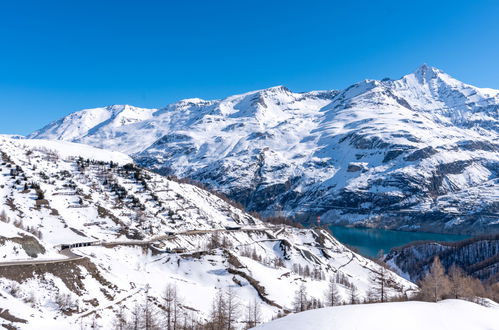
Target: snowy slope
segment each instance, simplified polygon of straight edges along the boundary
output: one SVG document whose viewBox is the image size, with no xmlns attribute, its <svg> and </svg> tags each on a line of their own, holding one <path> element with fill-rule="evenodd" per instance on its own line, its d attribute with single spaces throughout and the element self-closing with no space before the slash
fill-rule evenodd
<svg viewBox="0 0 499 330">
<path fill-rule="evenodd" d="M 365 80 L 340 91 L 319 91 L 304 93 L 294 93 L 282 86 L 236 95 L 220 100 L 206 101 L 198 99 L 183 100 L 156 111 L 144 109 L 144 120 L 121 126 L 100 122 L 90 129 L 83 118 L 90 110 L 75 113 L 34 133 L 30 137 L 77 141 L 130 154 L 141 164 L 155 170 L 197 180 L 241 202 L 250 209 L 270 214 L 281 212 L 306 220 L 322 214 L 322 220 L 412 230 L 451 232 L 486 232 L 499 230 L 498 210 L 499 116 L 499 91 L 464 84 L 438 69 L 423 65 L 414 72 L 396 80 Z M 73 134 L 58 134 L 63 129 Z"/>
<path fill-rule="evenodd" d="M 314 329 L 329 330 L 398 330 L 402 329 L 407 330 L 499 330 L 499 307 L 486 307 L 462 300 L 446 300 L 438 303 L 416 302 L 408 302 L 343 306 L 318 309 L 291 315 L 285 317 L 257 327 L 254 329 L 271 330 L 285 329 L 290 330 Z"/>
<path fill-rule="evenodd" d="M 291 309 L 294 293 L 303 282 L 310 296 L 322 300 L 330 278 L 337 280 L 339 293 L 346 301 L 349 287 L 355 285 L 361 300 L 372 286 L 371 278 L 381 267 L 348 249 L 322 229 L 301 229 L 268 225 L 205 190 L 139 168 L 129 163 L 128 156 L 67 142 L 14 139 L 2 136 L 0 140 L 0 218 L 3 213 L 9 220 L 0 223 L 0 309 L 9 311 L 16 321 L 9 321 L 0 315 L 0 324 L 13 324 L 23 329 L 79 329 L 82 324 L 89 326 L 96 315 L 100 326 L 110 329 L 116 311 L 123 305 L 129 317 L 136 302 L 144 302 L 148 285 L 148 299 L 159 304 L 166 284 L 175 284 L 182 299 L 181 311 L 202 322 L 208 317 L 217 288 L 233 288 L 242 307 L 254 301 L 261 306 L 263 319 L 268 321 L 279 312 Z M 75 254 L 86 257 L 67 262 L 59 262 L 68 256 L 59 254 L 59 245 L 93 241 L 95 246 L 72 249 Z M 415 285 L 392 273 L 393 281 L 389 295 L 410 294 L 416 289 Z M 3 261 L 49 260 L 56 263 L 33 265 L 1 266 Z M 69 297 L 63 311 L 57 302 L 62 294 Z"/>
<path fill-rule="evenodd" d="M 87 109 L 73 113 L 42 128 L 41 133 L 35 133 L 31 135 L 48 139 L 52 139 L 72 141 L 77 142 L 84 141 L 89 144 L 102 148 L 107 146 L 105 140 L 110 137 L 110 131 L 114 130 L 125 129 L 135 123 L 150 119 L 158 109 L 151 109 L 139 108 L 128 105 L 114 105 L 100 108 Z M 130 152 L 134 151 L 133 146 L 130 146 L 131 141 L 123 140 L 120 144 L 119 151 Z M 91 137 L 96 136 L 96 138 Z"/>
</svg>

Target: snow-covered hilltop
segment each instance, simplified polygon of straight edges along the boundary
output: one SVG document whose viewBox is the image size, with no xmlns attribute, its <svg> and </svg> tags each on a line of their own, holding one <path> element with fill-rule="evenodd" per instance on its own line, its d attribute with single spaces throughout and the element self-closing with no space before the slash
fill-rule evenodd
<svg viewBox="0 0 499 330">
<path fill-rule="evenodd" d="M 498 211 L 499 123 L 499 91 L 464 84 L 438 69 L 424 65 L 414 72 L 396 80 L 366 80 L 339 91 L 321 91 L 295 93 L 281 86 L 229 97 L 222 100 L 206 101 L 198 99 L 183 100 L 158 110 L 116 106 L 76 112 L 33 133 L 30 137 L 73 141 L 124 152 L 130 155 L 140 164 L 161 172 L 197 180 L 243 203 L 249 209 L 271 214 L 282 212 L 304 219 L 322 215 L 322 220 L 344 223 L 358 222 L 367 225 L 402 229 L 468 233 L 499 231 Z"/>
<path fill-rule="evenodd" d="M 283 329 L 290 330 L 312 329 L 331 330 L 402 330 L 499 330 L 499 307 L 486 307 L 462 300 L 446 300 L 438 303 L 418 302 L 407 302 L 343 306 L 319 309 L 290 315 L 255 328 L 261 330 L 279 330 Z"/>
<path fill-rule="evenodd" d="M 160 313 L 164 313 L 164 290 L 168 284 L 175 285 L 182 301 L 177 303 L 180 317 L 187 322 L 204 321 L 209 318 L 213 300 L 221 289 L 231 291 L 240 306 L 240 313 L 235 320 L 237 327 L 243 327 L 247 305 L 259 306 L 264 321 L 293 308 L 294 292 L 303 285 L 311 302 L 323 301 L 330 281 L 335 280 L 339 296 L 344 300 L 350 299 L 354 290 L 360 301 L 372 290 L 374 276 L 382 271 L 381 266 L 351 251 L 322 229 L 302 229 L 266 224 L 211 193 L 192 185 L 175 181 L 138 167 L 126 155 L 62 141 L 26 140 L 0 136 L 0 255 L 0 323 L 27 329 L 76 329 L 96 323 L 109 330 L 120 313 L 131 319 L 137 302 L 143 307 L 147 302 Z M 394 273 L 390 273 L 388 295 L 409 294 L 417 287 Z M 90 243 L 85 247 L 59 251 L 64 245 Z"/>
</svg>

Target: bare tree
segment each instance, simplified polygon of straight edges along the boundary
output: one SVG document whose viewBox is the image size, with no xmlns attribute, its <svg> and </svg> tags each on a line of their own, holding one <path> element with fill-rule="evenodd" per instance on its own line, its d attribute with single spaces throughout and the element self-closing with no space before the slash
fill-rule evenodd
<svg viewBox="0 0 499 330">
<path fill-rule="evenodd" d="M 373 271 L 373 272 L 370 278 L 373 284 L 372 291 L 377 299 L 377 301 L 386 302 L 387 300 L 387 290 L 389 283 L 392 279 L 388 270 L 384 267 L 380 267 L 377 271 Z"/>
<path fill-rule="evenodd" d="M 440 300 L 444 297 L 450 293 L 450 282 L 440 261 L 438 255 L 434 260 L 429 272 L 422 281 L 420 286 L 423 299 L 436 302 Z"/>
<path fill-rule="evenodd" d="M 307 305 L 307 310 L 321 308 L 323 307 L 323 304 L 321 300 L 317 298 L 313 297 L 309 299 Z"/>
<path fill-rule="evenodd" d="M 167 330 L 171 330 L 175 328 L 175 323 L 174 321 L 175 317 L 174 312 L 175 314 L 175 306 L 177 303 L 177 293 L 176 286 L 172 285 L 173 284 L 168 284 L 164 292 L 162 297 L 164 306 L 165 318 L 164 322 Z"/>
<path fill-rule="evenodd" d="M 98 325 L 97 317 L 97 313 L 93 313 L 91 324 L 91 329 L 99 329 L 100 327 L 99 323 Z"/>
<path fill-rule="evenodd" d="M 378 298 L 378 297 L 373 287 L 369 287 L 366 293 L 366 297 L 364 299 L 364 303 L 370 303 L 379 301 Z"/>
<path fill-rule="evenodd" d="M 215 249 L 221 247 L 222 243 L 221 244 L 220 234 L 218 231 L 214 231 L 211 235 L 210 240 L 207 247 L 209 249 Z"/>
<path fill-rule="evenodd" d="M 352 284 L 349 288 L 349 300 L 350 304 L 357 304 L 359 300 L 358 296 L 358 292 L 356 286 Z"/>
<path fill-rule="evenodd" d="M 128 326 L 126 319 L 125 308 L 123 304 L 120 304 L 120 305 L 116 313 L 115 314 L 115 318 L 113 324 L 115 330 L 125 330 L 129 327 Z"/>
<path fill-rule="evenodd" d="M 136 330 L 140 330 L 141 329 L 142 319 L 142 311 L 143 309 L 139 302 L 136 302 L 132 309 L 131 316 L 130 325 L 130 329 Z"/>
<path fill-rule="evenodd" d="M 255 298 L 252 303 L 251 301 L 247 306 L 246 313 L 246 321 L 247 325 L 246 328 L 249 329 L 254 327 L 258 325 L 261 321 L 261 309 L 259 304 L 257 300 Z"/>
<path fill-rule="evenodd" d="M 231 330 L 234 329 L 234 324 L 239 317 L 240 315 L 240 305 L 236 296 L 233 288 L 229 287 L 225 293 L 226 307 L 227 330 Z"/>
<path fill-rule="evenodd" d="M 307 265 L 306 265 L 303 272 L 303 276 L 308 277 L 310 277 L 310 267 Z"/>
<path fill-rule="evenodd" d="M 212 306 L 211 314 L 209 323 L 208 328 L 215 330 L 226 329 L 228 324 L 227 315 L 227 303 L 224 293 L 222 289 L 218 289 L 217 293 L 213 301 Z"/>
<path fill-rule="evenodd" d="M 149 293 L 150 287 L 148 284 L 146 287 L 145 294 L 145 298 L 143 306 L 143 329 L 148 330 L 153 330 L 158 329 L 157 319 L 157 315 L 154 304 L 151 303 L 149 299 Z"/>
<path fill-rule="evenodd" d="M 55 301 L 59 308 L 64 311 L 68 311 L 74 309 L 75 307 L 75 302 L 71 295 L 72 294 L 67 294 L 58 292 L 60 293 L 56 293 Z"/>
<path fill-rule="evenodd" d="M 307 308 L 307 302 L 308 298 L 307 297 L 307 293 L 305 285 L 302 283 L 298 289 L 299 290 L 295 291 L 295 295 L 293 304 L 294 306 L 294 310 L 297 312 L 301 312 L 306 310 Z"/>
<path fill-rule="evenodd" d="M 341 304 L 341 298 L 338 291 L 336 283 L 333 278 L 331 278 L 328 284 L 328 289 L 325 296 L 326 305 L 329 306 L 335 306 Z"/>
<path fill-rule="evenodd" d="M 469 281 L 464 273 L 461 268 L 454 265 L 449 269 L 450 288 L 450 292 L 453 298 L 457 299 L 462 298 L 471 298 L 472 294 Z"/>
</svg>

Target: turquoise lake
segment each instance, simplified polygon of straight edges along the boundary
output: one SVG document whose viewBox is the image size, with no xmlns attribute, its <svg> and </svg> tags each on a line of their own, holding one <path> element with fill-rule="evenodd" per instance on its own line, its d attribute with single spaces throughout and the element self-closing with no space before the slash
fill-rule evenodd
<svg viewBox="0 0 499 330">
<path fill-rule="evenodd" d="M 416 241 L 458 241 L 471 237 L 465 235 L 443 234 L 419 232 L 410 232 L 390 230 L 366 228 L 355 228 L 332 225 L 328 228 L 333 232 L 333 236 L 341 242 L 357 249 L 362 254 L 366 256 L 375 257 L 381 249 L 386 253 L 392 248 Z"/>
</svg>

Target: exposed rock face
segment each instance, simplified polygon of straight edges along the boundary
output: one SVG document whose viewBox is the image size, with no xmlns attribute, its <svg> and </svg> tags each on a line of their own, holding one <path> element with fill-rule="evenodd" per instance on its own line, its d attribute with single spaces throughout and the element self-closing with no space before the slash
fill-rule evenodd
<svg viewBox="0 0 499 330">
<path fill-rule="evenodd" d="M 194 99 L 184 100 L 160 110 L 141 110 L 129 107 L 118 113 L 115 107 L 102 117 L 107 119 L 83 131 L 81 122 L 88 123 L 89 110 L 75 113 L 34 133 L 31 137 L 70 140 L 127 152 L 141 164 L 162 173 L 168 173 L 197 180 L 243 203 L 248 209 L 270 214 L 283 213 L 304 219 L 321 214 L 324 221 L 413 230 L 423 230 L 447 232 L 499 232 L 497 192 L 499 163 L 499 91 L 467 85 L 434 68 L 425 65 L 398 80 L 366 80 L 339 91 L 325 91 L 294 93 L 281 86 L 212 101 Z"/>
<path fill-rule="evenodd" d="M 36 258 L 40 254 L 44 254 L 46 251 L 44 247 L 38 242 L 36 238 L 25 235 L 21 235 L 23 236 L 8 238 L 0 236 L 0 245 L 4 245 L 5 243 L 9 241 L 15 244 L 19 244 L 26 254 L 30 257 Z"/>
<path fill-rule="evenodd" d="M 367 163 L 353 163 L 353 162 L 348 165 L 347 172 L 356 172 L 361 171 L 366 172 L 367 170 Z"/>
</svg>

